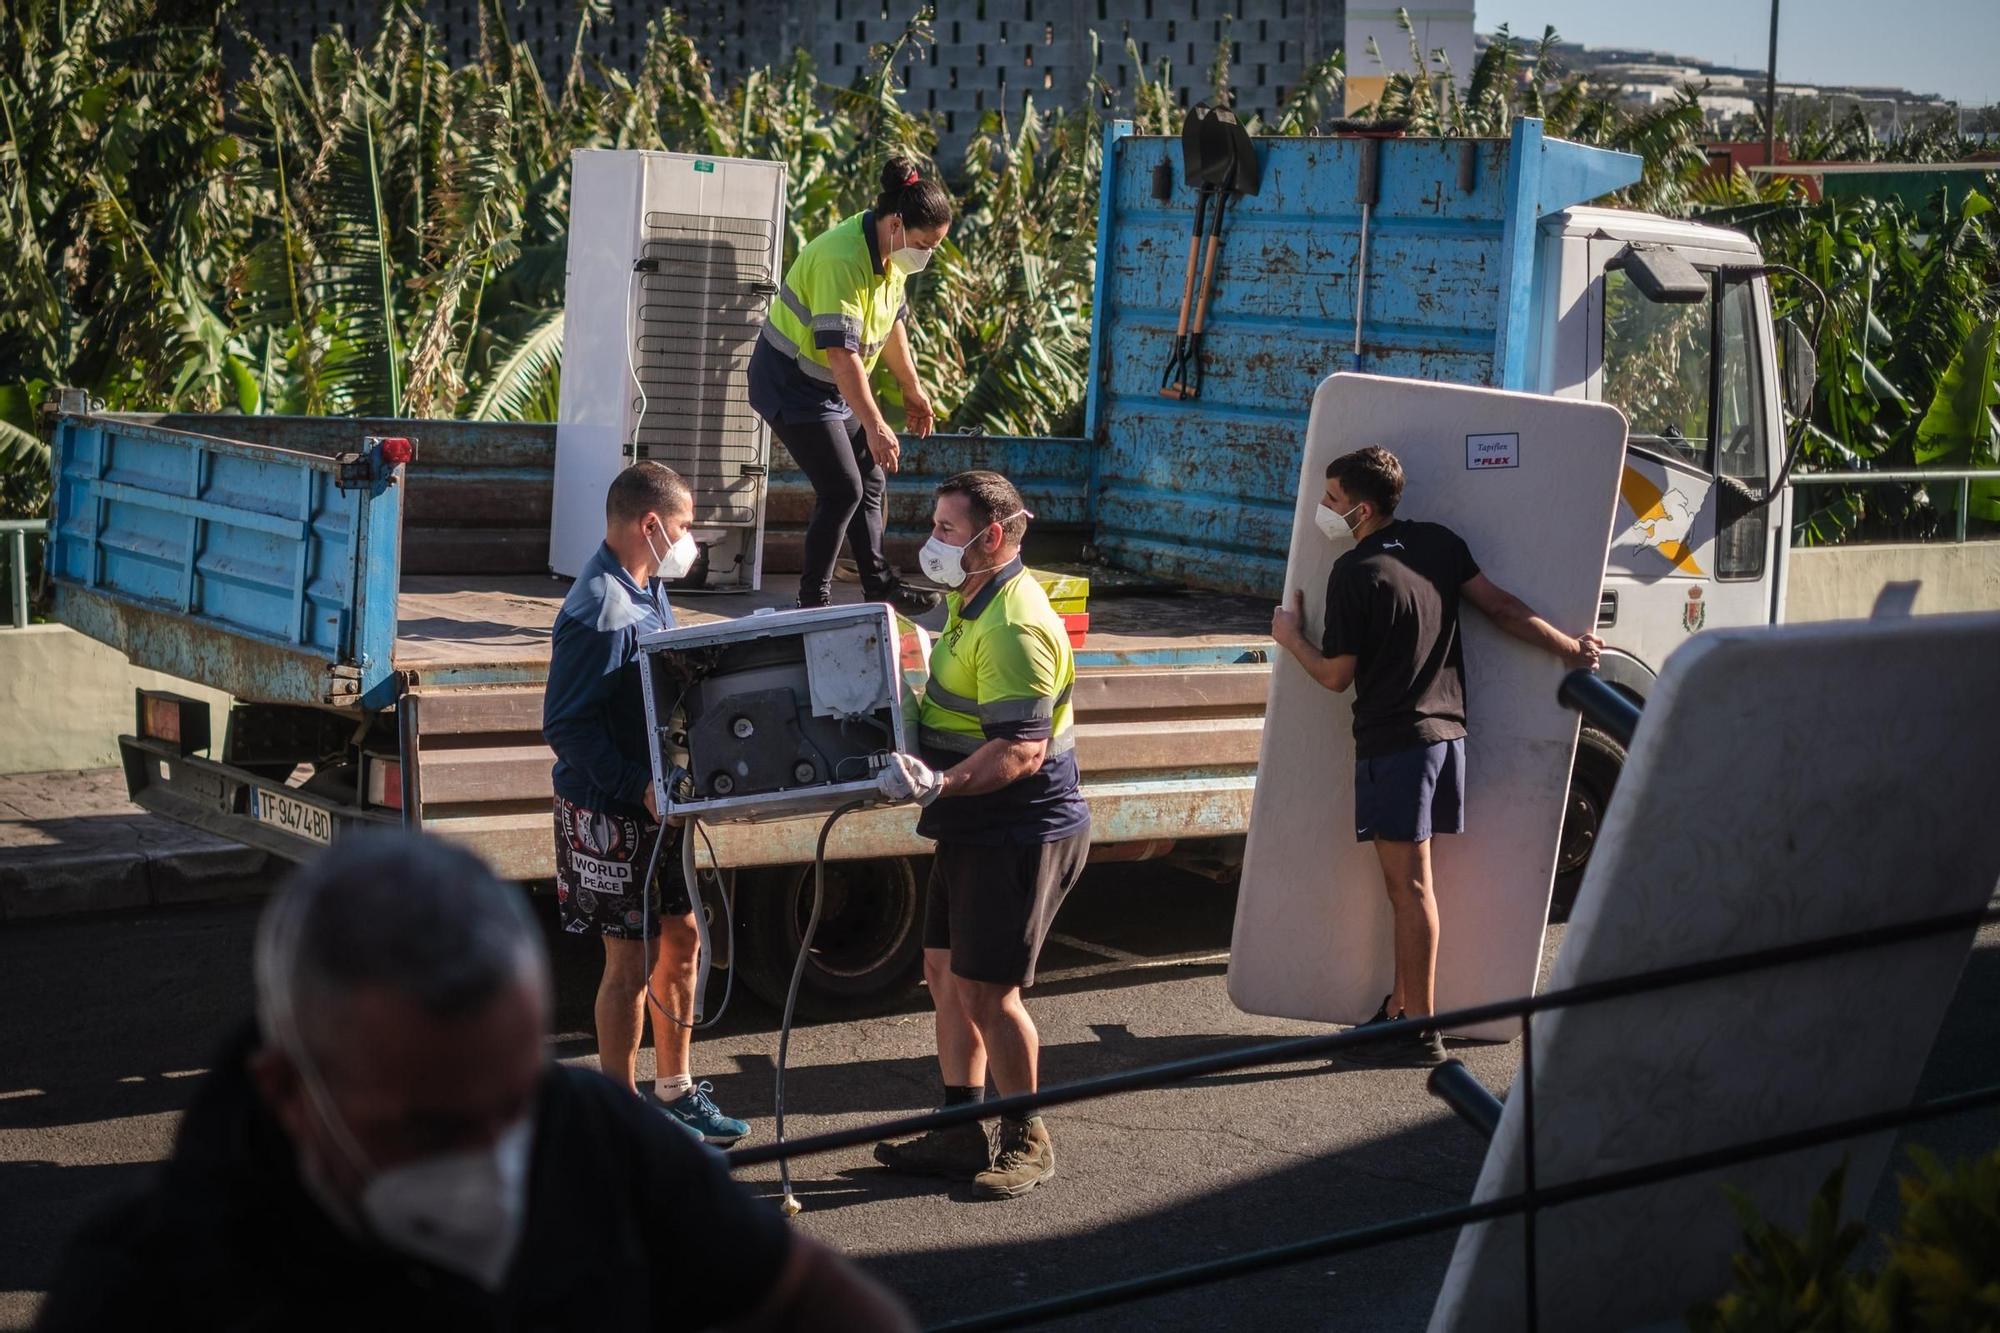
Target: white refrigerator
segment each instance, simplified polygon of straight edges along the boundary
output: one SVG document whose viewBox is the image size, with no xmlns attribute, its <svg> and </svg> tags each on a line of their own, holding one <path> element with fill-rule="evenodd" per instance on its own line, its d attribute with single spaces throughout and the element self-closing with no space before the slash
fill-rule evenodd
<svg viewBox="0 0 2000 1333">
<path fill-rule="evenodd" d="M 699 561 L 679 587 L 741 592 L 759 587 L 770 445 L 768 427 L 748 406 L 746 367 L 782 273 L 787 177 L 782 163 L 651 151 L 581 150 L 572 154 L 571 217 L 549 565 L 556 575 L 575 576 L 604 537 L 604 499 L 609 482 L 630 462 L 650 459 L 680 472 L 693 490 Z"/>
</svg>

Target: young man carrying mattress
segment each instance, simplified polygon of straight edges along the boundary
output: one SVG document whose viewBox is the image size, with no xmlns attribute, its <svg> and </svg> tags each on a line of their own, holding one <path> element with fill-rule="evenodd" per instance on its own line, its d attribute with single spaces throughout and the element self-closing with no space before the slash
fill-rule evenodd
<svg viewBox="0 0 2000 1333">
<path fill-rule="evenodd" d="M 1467 723 L 1459 603 L 1468 600 L 1505 632 L 1574 666 L 1596 669 L 1601 643 L 1595 636 L 1564 634 L 1484 575 L 1461 537 L 1442 525 L 1396 518 L 1404 481 L 1400 462 L 1385 448 L 1369 446 L 1331 462 L 1315 522 L 1328 540 L 1347 548 L 1335 563 L 1327 586 L 1323 639 L 1317 646 L 1304 635 L 1304 593 L 1273 612 L 1272 635 L 1317 682 L 1336 693 L 1354 688 L 1356 837 L 1375 846 L 1394 918 L 1394 986 L 1370 1024 L 1435 1013 L 1435 975 L 1440 928 L 1432 877 L 1430 838 L 1463 831 Z M 1347 1054 L 1352 1063 L 1374 1065 L 1430 1065 L 1446 1058 L 1438 1032 L 1426 1029 L 1401 1039 L 1367 1045 Z"/>
</svg>

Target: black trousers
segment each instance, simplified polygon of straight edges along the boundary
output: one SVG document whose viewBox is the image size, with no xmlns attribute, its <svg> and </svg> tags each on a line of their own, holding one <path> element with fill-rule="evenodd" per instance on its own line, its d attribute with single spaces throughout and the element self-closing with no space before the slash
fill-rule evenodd
<svg viewBox="0 0 2000 1333">
<path fill-rule="evenodd" d="M 773 423 L 772 429 L 814 486 L 815 502 L 805 535 L 799 598 L 804 607 L 826 604 L 842 537 L 844 533 L 856 562 L 865 598 L 874 600 L 884 597 L 896 578 L 882 551 L 885 517 L 886 473 L 868 451 L 866 433 L 855 417 L 845 419 Z"/>
</svg>

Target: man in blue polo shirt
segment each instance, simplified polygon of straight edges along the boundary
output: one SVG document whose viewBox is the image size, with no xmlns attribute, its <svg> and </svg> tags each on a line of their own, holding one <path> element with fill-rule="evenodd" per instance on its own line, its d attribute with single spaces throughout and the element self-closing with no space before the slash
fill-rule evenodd
<svg viewBox="0 0 2000 1333">
<path fill-rule="evenodd" d="M 641 886 L 659 828 L 637 647 L 640 637 L 675 624 L 661 580 L 684 576 L 695 560 L 691 491 L 677 473 L 649 460 L 625 468 L 608 489 L 606 539 L 573 583 L 554 624 L 542 733 L 557 757 L 553 771 L 557 892 L 565 932 L 601 935 L 606 958 L 594 1012 L 602 1073 L 636 1092 L 636 1058 L 649 994 L 657 1066 L 652 1099 L 666 1114 L 709 1143 L 733 1143 L 749 1132 L 747 1123 L 725 1116 L 688 1070 L 698 940 L 690 893 L 682 877 L 678 833 L 669 833 L 661 848 L 655 878 Z"/>
<path fill-rule="evenodd" d="M 1090 845 L 1090 812 L 1080 793 L 1072 724 L 1074 662 L 1064 625 L 1018 554 L 1029 517 L 1016 488 L 997 472 L 975 471 L 953 476 L 937 488 L 933 533 L 921 556 L 926 575 L 948 588 L 949 620 L 934 650 L 920 716 L 922 757 L 899 755 L 877 780 L 886 797 L 922 804 L 918 833 L 936 840 L 924 925 L 925 974 L 933 1001 L 946 1105 L 982 1100 L 988 1072 L 1002 1097 L 1033 1092 L 1038 1086 L 1039 1034 L 1021 999 L 1057 911 L 1083 871 Z M 967 1180 L 986 1197 L 1017 1198 L 1054 1174 L 1054 1150 L 1042 1118 L 1003 1116 L 995 1145 L 975 1123 L 932 1132 L 910 1142 L 878 1144 L 876 1158 L 896 1170 Z"/>
</svg>

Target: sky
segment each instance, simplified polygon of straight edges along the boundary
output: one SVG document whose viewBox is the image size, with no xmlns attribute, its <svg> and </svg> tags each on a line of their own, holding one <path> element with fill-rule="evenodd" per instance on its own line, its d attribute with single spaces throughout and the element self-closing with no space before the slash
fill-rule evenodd
<svg viewBox="0 0 2000 1333">
<path fill-rule="evenodd" d="M 1892 85 L 1941 95 L 1968 105 L 2000 104 L 2000 0 L 1781 0 L 1777 67 L 1780 81 Z M 1714 63 L 1762 70 L 1767 62 L 1770 9 L 1760 0 L 1476 0 L 1477 30 L 1489 33 L 1505 22 L 1517 36 L 1536 37 L 1551 23 L 1563 39 L 1588 45 L 1650 48 L 1698 57 Z"/>
</svg>

